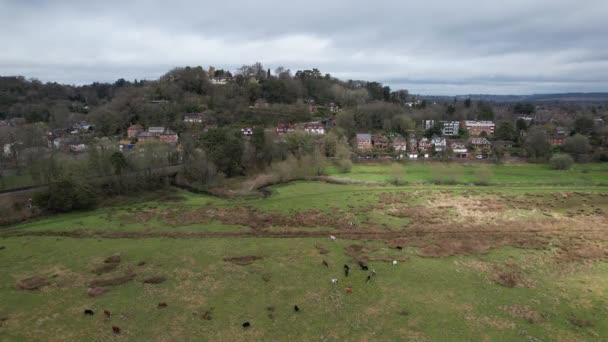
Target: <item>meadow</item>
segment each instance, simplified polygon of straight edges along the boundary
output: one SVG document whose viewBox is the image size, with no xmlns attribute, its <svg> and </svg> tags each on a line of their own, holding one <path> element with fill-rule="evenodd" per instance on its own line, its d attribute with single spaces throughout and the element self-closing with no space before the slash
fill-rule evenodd
<svg viewBox="0 0 608 342">
<path fill-rule="evenodd" d="M 575 169 L 564 185 L 540 186 L 533 183 L 558 172 L 535 167 L 505 171 L 493 168 L 493 180 L 508 183 L 526 173 L 528 181 L 516 186 L 488 186 L 419 184 L 397 185 L 336 184 L 300 181 L 273 187 L 271 196 L 259 199 L 228 200 L 175 189 L 118 205 L 40 219 L 0 229 L 0 341 L 94 340 L 209 341 L 293 340 L 466 341 L 591 341 L 608 339 L 608 192 L 600 184 L 608 181 L 605 167 L 590 165 L 587 173 Z M 351 174 L 338 175 L 358 179 L 382 181 L 392 166 L 355 166 Z M 404 166 L 409 181 L 426 179 L 425 165 Z M 588 175 L 591 183 L 577 182 L 577 173 Z M 348 277 L 344 276 L 344 263 L 351 267 Z M 365 263 L 369 270 L 361 270 L 357 262 Z M 94 311 L 94 315 L 83 315 L 85 308 Z M 119 262 L 108 257 L 120 256 Z"/>
</svg>

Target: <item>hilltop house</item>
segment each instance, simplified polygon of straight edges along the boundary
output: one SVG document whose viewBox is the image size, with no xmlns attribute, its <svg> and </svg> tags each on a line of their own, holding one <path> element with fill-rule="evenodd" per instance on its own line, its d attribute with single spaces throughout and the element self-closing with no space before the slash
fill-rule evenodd
<svg viewBox="0 0 608 342">
<path fill-rule="evenodd" d="M 436 152 L 440 152 L 444 151 L 447 147 L 447 142 L 445 138 L 443 137 L 434 136 L 431 141 L 431 145 L 435 146 L 434 147 L 434 151 Z"/>
<path fill-rule="evenodd" d="M 468 151 L 465 144 L 461 142 L 455 141 L 450 144 L 450 146 L 454 154 L 459 158 L 467 158 L 468 156 Z"/>
<path fill-rule="evenodd" d="M 362 150 L 370 150 L 372 147 L 372 143 L 371 134 L 366 133 L 364 134 L 357 134 L 356 137 L 357 149 Z"/>
<path fill-rule="evenodd" d="M 392 140 L 391 145 L 395 151 L 406 151 L 407 149 L 407 143 L 405 139 L 400 135 L 396 135 Z"/>
<path fill-rule="evenodd" d="M 418 149 L 425 152 L 429 151 L 431 147 L 431 144 L 428 138 L 424 137 L 419 141 L 418 145 Z"/>
<path fill-rule="evenodd" d="M 127 134 L 128 138 L 137 138 L 141 132 L 142 133 L 144 131 L 144 127 L 139 124 L 135 124 L 130 126 L 129 126 L 127 130 Z"/>
<path fill-rule="evenodd" d="M 154 140 L 159 140 L 163 142 L 172 143 L 176 143 L 178 140 L 178 135 L 171 130 L 164 127 L 158 126 L 160 127 L 149 127 L 147 131 L 142 132 L 137 135 L 138 142 L 142 142 Z"/>
<path fill-rule="evenodd" d="M 186 113 L 184 116 L 183 122 L 189 124 L 202 124 L 205 120 L 206 122 L 206 118 L 205 114 L 201 113 Z"/>
<path fill-rule="evenodd" d="M 276 133 L 280 135 L 295 131 L 295 126 L 290 124 L 278 124 L 275 129 Z"/>
<path fill-rule="evenodd" d="M 316 122 L 312 122 L 314 123 L 310 123 L 304 124 L 304 131 L 307 133 L 320 135 L 324 135 L 325 133 L 325 128 L 323 124 Z"/>
<path fill-rule="evenodd" d="M 447 136 L 454 136 L 458 135 L 460 125 L 459 121 L 445 121 L 441 123 L 443 124 L 442 131 L 442 135 Z"/>
<path fill-rule="evenodd" d="M 480 150 L 491 149 L 492 145 L 486 138 L 471 138 L 469 141 L 469 145 L 473 147 L 478 150 Z"/>
<path fill-rule="evenodd" d="M 467 120 L 465 122 L 465 126 L 468 131 L 470 136 L 480 136 L 484 131 L 488 135 L 493 135 L 495 130 L 495 123 L 492 121 L 473 121 Z"/>
<path fill-rule="evenodd" d="M 253 133 L 253 129 L 249 127 L 245 127 L 241 129 L 241 131 L 244 137 L 251 137 Z"/>
<path fill-rule="evenodd" d="M 386 136 L 382 135 L 375 135 L 373 136 L 372 137 L 372 144 L 373 148 L 378 149 L 384 149 L 388 148 L 389 144 L 389 140 Z"/>
</svg>

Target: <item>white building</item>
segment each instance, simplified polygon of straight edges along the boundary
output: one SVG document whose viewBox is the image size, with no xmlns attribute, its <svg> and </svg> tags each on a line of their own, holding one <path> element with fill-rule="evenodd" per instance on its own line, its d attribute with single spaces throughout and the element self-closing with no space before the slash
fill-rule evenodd
<svg viewBox="0 0 608 342">
<path fill-rule="evenodd" d="M 458 135 L 458 130 L 459 132 L 460 125 L 459 121 L 444 121 L 443 124 L 442 130 L 442 134 L 445 136 L 454 136 Z"/>
</svg>

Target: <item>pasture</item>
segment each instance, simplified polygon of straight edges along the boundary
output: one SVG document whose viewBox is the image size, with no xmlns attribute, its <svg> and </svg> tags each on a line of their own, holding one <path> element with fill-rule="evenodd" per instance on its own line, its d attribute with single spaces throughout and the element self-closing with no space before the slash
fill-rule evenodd
<svg viewBox="0 0 608 342">
<path fill-rule="evenodd" d="M 608 193 L 604 188 L 572 183 L 567 186 L 539 187 L 531 184 L 514 187 L 425 185 L 395 186 L 339 185 L 320 182 L 297 182 L 273 187 L 273 194 L 265 199 L 227 200 L 175 190 L 157 195 L 156 199 L 55 216 L 0 230 L 0 341 L 87 340 L 215 341 L 288 340 L 341 341 L 345 340 L 412 341 L 480 340 L 575 341 L 608 339 Z M 356 166 L 352 175 L 381 175 L 383 171 Z M 602 167 L 589 173 L 594 182 L 604 182 Z M 494 170 L 496 179 L 507 179 L 507 174 Z M 344 276 L 343 264 L 351 266 L 349 277 Z M 370 268 L 364 272 L 357 264 L 360 260 Z M 93 311 L 95 315 L 83 315 L 85 308 Z M 407 175 L 417 174 L 408 168 Z"/>
</svg>

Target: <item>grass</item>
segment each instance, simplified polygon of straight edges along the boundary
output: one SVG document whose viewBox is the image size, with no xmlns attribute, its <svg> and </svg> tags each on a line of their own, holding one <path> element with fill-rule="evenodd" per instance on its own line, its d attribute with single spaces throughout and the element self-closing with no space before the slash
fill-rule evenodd
<svg viewBox="0 0 608 342">
<path fill-rule="evenodd" d="M 608 185 L 608 164 L 577 164 L 569 171 L 552 170 L 547 164 L 511 164 L 505 165 L 483 164 L 465 164 L 417 163 L 403 163 L 403 180 L 410 183 L 429 183 L 450 182 L 468 184 L 479 182 L 485 182 L 496 185 Z M 333 176 L 365 181 L 391 182 L 393 178 L 391 164 L 355 164 L 350 173 L 339 173 L 333 168 L 328 168 L 328 174 Z"/>
<path fill-rule="evenodd" d="M 598 259 L 560 259 L 573 243 L 598 245 L 607 239 L 604 231 L 593 237 L 577 232 L 572 240 L 567 237 L 568 230 L 587 226 L 601 228 L 606 222 L 606 214 L 593 214 L 592 210 L 608 210 L 608 197 L 602 188 L 579 184 L 545 187 L 527 184 L 515 187 L 423 185 L 395 186 L 340 185 L 317 182 L 297 182 L 274 187 L 272 196 L 262 199 L 229 201 L 180 191 L 181 201 L 168 202 L 150 201 L 55 216 L 12 227 L 0 232 L 0 259 L 0 340 L 16 341 L 59 340 L 105 340 L 113 338 L 112 325 L 121 327 L 121 339 L 158 341 L 199 339 L 219 341 L 286 340 L 376 340 L 380 341 L 511 340 L 547 340 L 578 341 L 607 339 L 608 333 L 608 254 Z M 550 243 L 543 247 L 523 249 L 500 244 L 481 253 L 458 253 L 445 257 L 425 257 L 419 251 L 428 243 L 439 243 L 433 235 L 422 235 L 398 250 L 379 237 L 329 240 L 328 236 L 363 230 L 400 234 L 411 229 L 438 228 L 425 221 L 424 210 L 412 217 L 389 216 L 389 210 L 410 207 L 434 209 L 445 205 L 447 228 L 461 229 L 478 224 L 485 211 L 456 206 L 459 202 L 472 203 L 477 199 L 495 201 L 506 207 L 494 217 L 517 220 L 499 226 L 515 230 L 513 222 L 534 225 L 545 219 L 552 229 L 569 228 L 548 236 Z M 293 217 L 303 211 L 352 220 L 354 227 L 325 225 L 312 227 L 294 225 L 250 227 L 245 219 L 242 225 L 228 224 L 222 218 L 206 223 L 171 225 L 160 214 L 174 211 L 181 214 L 212 207 L 228 215 L 236 215 L 242 207 L 277 217 Z M 133 270 L 136 280 L 112 287 L 108 293 L 96 298 L 86 296 L 87 284 L 97 276 L 91 272 L 105 258 L 117 252 L 123 257 L 119 268 L 108 275 L 120 275 Z M 67 232 L 77 230 L 97 232 L 227 233 L 250 234 L 231 237 L 212 235 L 200 239 L 189 236 L 122 238 L 46 236 L 38 234 Z M 37 291 L 17 290 L 16 281 L 34 275 L 49 276 L 52 284 Z M 512 288 L 497 284 L 495 278 L 498 269 L 516 272 L 526 281 Z M 356 268 L 355 259 L 368 258 L 368 266 L 378 274 L 366 284 L 367 273 Z M 381 176 L 381 166 L 355 167 L 353 175 L 370 174 Z M 223 259 L 244 256 L 262 257 L 248 265 L 237 265 Z M 308 237 L 272 238 L 265 234 L 285 232 L 312 233 Z M 139 280 L 152 275 L 164 275 L 168 281 L 156 285 L 144 284 Z M 541 319 L 532 323 L 513 309 L 523 307 Z M 341 265 L 348 263 L 353 268 L 349 277 L 345 279 Z M 141 213 L 153 213 L 148 221 L 131 220 Z M 353 258 L 353 244 L 364 250 Z M 96 311 L 93 317 L 83 315 L 84 308 Z M 240 327 L 245 320 L 253 324 L 248 330 Z M 158 302 L 167 302 L 168 308 L 157 309 Z M 102 310 L 110 310 L 112 317 L 105 319 Z M 473 236 L 481 243 L 486 242 L 481 234 Z M 339 285 L 331 285 L 331 278 L 339 278 Z M 292 310 L 295 304 L 302 309 L 298 314 Z M 400 260 L 397 266 L 391 266 L 389 260 Z M 352 287 L 352 294 L 345 293 L 345 287 Z M 605 172 L 600 168 L 587 174 Z M 456 238 L 453 243 L 467 243 Z"/>
</svg>

